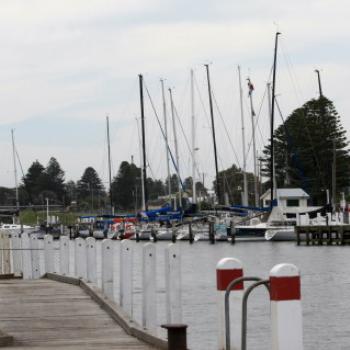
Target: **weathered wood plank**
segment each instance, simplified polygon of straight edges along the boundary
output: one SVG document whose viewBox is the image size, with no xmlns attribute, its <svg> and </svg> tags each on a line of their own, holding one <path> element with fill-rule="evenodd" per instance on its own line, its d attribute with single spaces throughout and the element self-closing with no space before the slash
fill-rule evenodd
<svg viewBox="0 0 350 350">
<path fill-rule="evenodd" d="M 96 303 L 79 286 L 66 284 L 50 280 L 43 279 L 26 281 L 20 280 L 0 281 L 0 329 L 10 335 L 14 336 L 14 345 L 10 348 L 15 350 L 47 349 L 122 350 L 140 350 L 153 349 L 152 347 L 129 335 Z"/>
</svg>

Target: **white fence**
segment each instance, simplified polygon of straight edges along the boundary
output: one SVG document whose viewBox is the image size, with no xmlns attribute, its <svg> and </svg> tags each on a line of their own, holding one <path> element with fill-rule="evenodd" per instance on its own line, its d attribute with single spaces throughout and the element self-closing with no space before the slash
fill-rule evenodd
<svg viewBox="0 0 350 350">
<path fill-rule="evenodd" d="M 0 238 L 0 274 L 9 274 L 22 275 L 24 279 L 37 279 L 43 277 L 47 272 L 79 278 L 100 288 L 105 296 L 119 305 L 132 319 L 134 304 L 134 287 L 133 283 L 135 270 L 134 261 L 134 253 L 135 243 L 128 240 L 116 241 L 105 239 L 98 244 L 93 236 L 86 239 L 78 238 L 72 240 L 62 235 L 58 241 L 53 240 L 51 235 L 46 235 L 42 241 L 34 235 L 22 234 L 10 234 L 1 233 Z M 165 304 L 161 308 L 166 310 L 166 321 L 173 323 L 181 323 L 182 319 L 181 302 L 181 259 L 178 247 L 174 244 L 169 244 L 165 250 L 165 266 L 157 267 L 157 249 L 153 243 L 146 243 L 142 248 L 142 266 L 136 266 L 141 269 L 142 277 L 141 295 L 142 327 L 154 332 L 159 324 L 157 312 L 160 300 L 157 296 L 157 280 L 156 271 L 162 272 L 165 283 Z"/>
</svg>

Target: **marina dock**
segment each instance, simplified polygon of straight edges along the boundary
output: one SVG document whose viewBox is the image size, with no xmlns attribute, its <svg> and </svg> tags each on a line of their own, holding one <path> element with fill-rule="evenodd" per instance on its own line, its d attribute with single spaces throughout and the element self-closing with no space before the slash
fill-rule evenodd
<svg viewBox="0 0 350 350">
<path fill-rule="evenodd" d="M 87 350 L 91 349 L 112 350 L 137 350 L 156 349 L 129 334 L 79 286 L 43 278 L 36 280 L 6 279 L 0 280 L 0 331 L 0 346 L 3 339 L 3 346 L 14 350 L 25 349 L 82 349 Z"/>
<path fill-rule="evenodd" d="M 305 226 L 295 226 L 295 230 L 297 242 L 297 245 L 305 244 L 306 245 L 346 245 L 350 244 L 350 225 L 309 225 Z"/>
</svg>

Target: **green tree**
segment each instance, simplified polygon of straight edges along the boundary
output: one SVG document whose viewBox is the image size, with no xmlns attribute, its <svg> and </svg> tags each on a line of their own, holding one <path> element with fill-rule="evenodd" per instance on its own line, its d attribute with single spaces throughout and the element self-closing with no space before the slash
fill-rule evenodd
<svg viewBox="0 0 350 350">
<path fill-rule="evenodd" d="M 112 195 L 114 202 L 115 207 L 122 210 L 129 210 L 135 208 L 135 198 L 137 192 L 137 207 L 140 207 L 141 203 L 141 169 L 132 163 L 130 165 L 127 161 L 123 161 L 120 166 L 117 176 L 114 177 L 112 184 Z"/>
<path fill-rule="evenodd" d="M 90 166 L 86 168 L 80 180 L 78 181 L 77 186 L 77 191 L 78 199 L 82 199 L 87 197 L 91 195 L 91 191 L 92 191 L 97 194 L 102 194 L 104 191 L 104 187 L 101 180 L 98 175 L 98 174 L 94 168 Z"/>
<path fill-rule="evenodd" d="M 80 204 L 91 208 L 91 209 L 95 208 L 99 208 L 105 205 L 105 201 L 106 197 L 105 190 L 101 180 L 98 175 L 98 174 L 94 168 L 90 166 L 86 168 L 81 178 L 77 184 L 77 198 Z"/>
<path fill-rule="evenodd" d="M 224 193 L 227 193 L 230 204 L 242 204 L 242 192 L 244 187 L 243 180 L 243 170 L 239 168 L 234 164 L 229 168 L 219 172 L 219 179 L 221 186 L 222 197 Z M 254 201 L 254 174 L 247 172 L 248 192 L 248 203 L 253 205 Z M 224 204 L 224 198 L 221 198 L 220 204 Z M 215 179 L 213 183 L 215 189 L 216 184 Z"/>
<path fill-rule="evenodd" d="M 346 189 L 350 183 L 350 158 L 348 148 L 348 142 L 346 138 L 346 132 L 341 125 L 340 118 L 332 102 L 323 96 L 318 99 L 312 99 L 296 110 L 287 118 L 283 125 L 279 126 L 274 133 L 274 151 L 277 187 L 300 187 L 310 194 L 313 204 L 320 205 L 325 203 L 325 191 L 332 188 L 332 166 L 335 150 L 336 166 L 336 185 L 338 193 Z M 265 175 L 269 176 L 270 168 L 270 145 L 264 148 L 263 169 Z"/>
<path fill-rule="evenodd" d="M 193 181 L 191 176 L 185 179 L 183 183 L 184 189 L 191 197 L 194 194 L 192 193 L 193 187 Z M 196 191 L 197 195 L 207 195 L 207 190 L 204 186 L 202 182 L 198 181 L 196 183 Z"/>
<path fill-rule="evenodd" d="M 179 188 L 177 176 L 176 174 L 172 174 L 170 177 L 171 192 L 173 193 L 177 193 L 179 190 Z M 165 182 L 165 187 L 168 188 L 169 178 L 167 178 Z"/>
<path fill-rule="evenodd" d="M 42 190 L 41 197 L 47 197 L 53 200 L 57 200 L 60 202 L 64 202 L 65 189 L 64 182 L 64 172 L 61 167 L 56 158 L 51 157 L 45 170 L 41 175 L 39 179 L 40 186 Z"/>
<path fill-rule="evenodd" d="M 45 169 L 43 165 L 37 160 L 36 159 L 31 165 L 28 170 L 26 175 L 23 178 L 24 187 L 28 195 L 30 203 L 37 203 L 39 194 L 42 192 L 43 188 L 42 179 L 44 172 Z"/>
<path fill-rule="evenodd" d="M 154 180 L 150 178 L 147 178 L 147 182 L 146 183 L 148 192 L 148 196 L 150 200 L 156 199 L 160 196 L 166 195 L 165 194 L 165 188 L 163 182 L 160 180 Z"/>
</svg>

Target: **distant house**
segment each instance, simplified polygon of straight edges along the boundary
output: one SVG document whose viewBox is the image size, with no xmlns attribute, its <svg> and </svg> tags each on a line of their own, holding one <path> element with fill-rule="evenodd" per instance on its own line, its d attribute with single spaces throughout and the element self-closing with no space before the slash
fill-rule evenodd
<svg viewBox="0 0 350 350">
<path fill-rule="evenodd" d="M 304 208 L 308 206 L 308 200 L 310 197 L 303 189 L 299 188 L 284 188 L 276 190 L 277 204 L 279 207 L 286 208 L 297 208 L 299 207 Z M 263 205 L 263 207 L 269 207 L 271 198 L 270 194 L 270 190 L 268 190 L 260 197 Z"/>
</svg>

